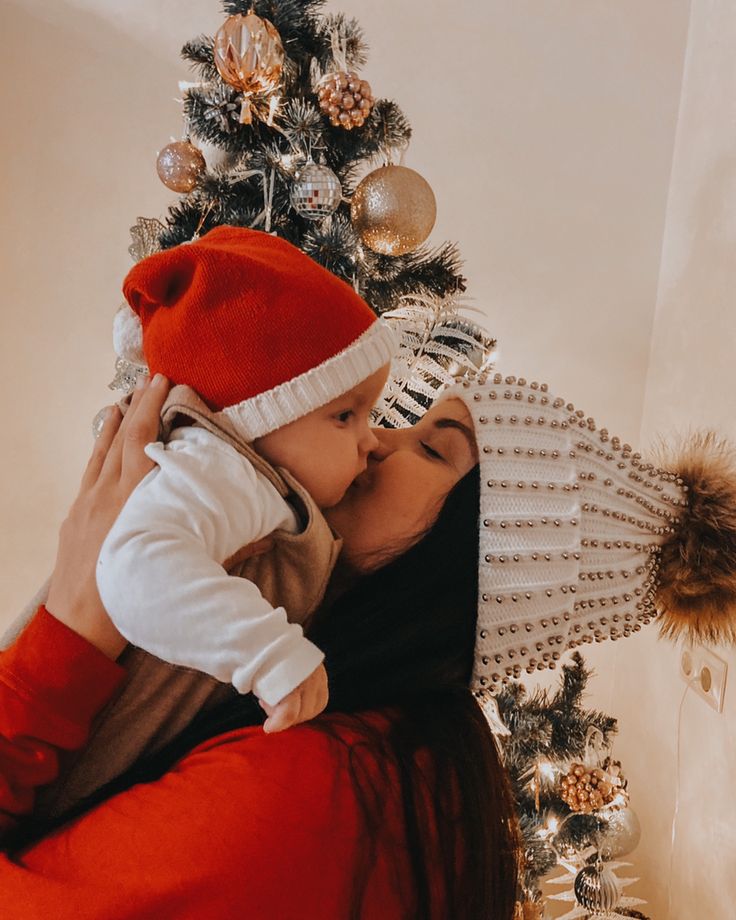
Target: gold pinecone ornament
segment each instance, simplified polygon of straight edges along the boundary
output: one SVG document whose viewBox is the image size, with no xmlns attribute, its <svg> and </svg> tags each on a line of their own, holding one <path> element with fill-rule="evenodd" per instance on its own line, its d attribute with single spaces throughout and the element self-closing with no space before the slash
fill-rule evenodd
<svg viewBox="0 0 736 920">
<path fill-rule="evenodd" d="M 347 130 L 363 125 L 372 108 L 374 101 L 370 84 L 355 72 L 337 71 L 325 75 L 320 81 L 316 90 L 321 111 L 328 117 L 333 127 L 342 127 Z"/>
<path fill-rule="evenodd" d="M 612 772 L 608 772 L 600 767 L 591 768 L 579 763 L 572 763 L 567 774 L 561 778 L 560 796 L 572 811 L 579 813 L 586 814 L 599 810 L 612 802 L 614 798 L 622 787 L 622 783 L 616 764 L 611 768 Z"/>
</svg>

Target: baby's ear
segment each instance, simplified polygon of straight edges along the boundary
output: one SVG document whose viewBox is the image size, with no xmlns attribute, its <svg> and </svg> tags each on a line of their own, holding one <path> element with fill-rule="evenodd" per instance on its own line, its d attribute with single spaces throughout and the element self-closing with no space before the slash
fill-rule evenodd
<svg viewBox="0 0 736 920">
<path fill-rule="evenodd" d="M 143 350 L 142 324 L 139 318 L 127 303 L 123 303 L 116 313 L 113 322 L 113 344 L 116 355 L 132 363 L 145 366 L 146 362 Z"/>
</svg>

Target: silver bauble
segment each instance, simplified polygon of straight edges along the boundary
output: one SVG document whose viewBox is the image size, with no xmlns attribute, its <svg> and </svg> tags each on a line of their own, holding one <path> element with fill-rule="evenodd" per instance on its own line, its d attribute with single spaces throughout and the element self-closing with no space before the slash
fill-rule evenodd
<svg viewBox="0 0 736 920">
<path fill-rule="evenodd" d="M 593 915 L 604 915 L 618 906 L 621 896 L 621 891 L 618 881 L 613 873 L 603 866 L 592 865 L 585 867 L 578 872 L 574 884 L 574 893 L 579 904 Z"/>
<path fill-rule="evenodd" d="M 598 848 L 604 860 L 613 860 L 627 855 L 633 851 L 639 843 L 641 836 L 641 828 L 637 814 L 629 807 L 614 810 L 606 820 L 606 826 L 598 833 Z"/>
<path fill-rule="evenodd" d="M 95 416 L 92 423 L 92 433 L 95 440 L 100 437 L 109 413 L 109 407 L 103 407 Z"/>
<path fill-rule="evenodd" d="M 395 256 L 414 251 L 427 239 L 433 228 L 436 217 L 436 201 L 431 187 L 419 173 L 406 167 L 390 165 L 375 170 L 367 175 L 357 187 L 351 201 L 351 218 L 354 226 L 364 244 L 378 253 Z"/>
<path fill-rule="evenodd" d="M 342 189 L 339 179 L 331 169 L 324 165 L 308 162 L 297 174 L 290 193 L 291 204 L 297 212 L 303 217 L 310 220 L 320 220 L 331 215 L 339 205 L 342 199 Z"/>
</svg>

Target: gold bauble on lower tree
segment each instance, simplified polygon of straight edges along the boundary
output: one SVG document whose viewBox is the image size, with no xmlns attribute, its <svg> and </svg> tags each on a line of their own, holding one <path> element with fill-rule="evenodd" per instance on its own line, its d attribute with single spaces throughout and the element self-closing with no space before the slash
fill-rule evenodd
<svg viewBox="0 0 736 920">
<path fill-rule="evenodd" d="M 193 189 L 197 181 L 206 169 L 206 163 L 202 152 L 188 141 L 177 141 L 166 146 L 160 151 L 157 161 L 157 171 L 160 179 L 167 188 L 179 193 L 188 193 Z"/>
<path fill-rule="evenodd" d="M 412 169 L 402 166 L 389 165 L 378 169 L 367 175 L 358 186 L 352 198 L 351 207 L 352 222 L 364 244 L 378 253 L 397 256 L 413 251 L 426 241 L 433 228 L 436 217 L 436 201 L 431 187 L 421 175 Z"/>
</svg>

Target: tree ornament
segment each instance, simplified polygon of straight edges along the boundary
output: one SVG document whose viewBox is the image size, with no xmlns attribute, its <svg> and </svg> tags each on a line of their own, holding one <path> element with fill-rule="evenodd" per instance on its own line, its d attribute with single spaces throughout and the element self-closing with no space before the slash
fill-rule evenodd
<svg viewBox="0 0 736 920">
<path fill-rule="evenodd" d="M 544 905 L 539 902 L 526 900 L 522 901 L 517 901 L 515 905 L 514 920 L 543 920 L 544 916 Z"/>
<path fill-rule="evenodd" d="M 320 220 L 331 215 L 338 207 L 342 199 L 342 189 L 338 176 L 326 165 L 314 163 L 311 159 L 298 171 L 290 192 L 291 205 L 300 216 L 310 220 Z"/>
<path fill-rule="evenodd" d="M 252 94 L 273 92 L 278 85 L 281 77 L 284 60 L 284 50 L 279 33 L 270 21 L 257 17 L 251 9 L 246 15 L 236 14 L 229 17 L 216 33 L 214 40 L 214 62 L 223 81 L 239 90 L 244 96 L 240 116 L 240 123 L 248 124 L 252 122 L 251 99 Z"/>
<path fill-rule="evenodd" d="M 560 784 L 560 796 L 572 811 L 586 814 L 600 809 L 611 802 L 619 790 L 621 784 L 619 778 L 610 775 L 600 768 L 590 768 L 578 763 L 572 763 L 567 775 L 562 777 Z"/>
<path fill-rule="evenodd" d="M 606 818 L 606 825 L 598 832 L 598 849 L 605 860 L 617 859 L 630 853 L 638 846 L 641 836 L 641 827 L 636 813 L 629 807 L 624 807 L 613 811 Z"/>
<path fill-rule="evenodd" d="M 576 899 L 582 907 L 591 912 L 593 916 L 606 914 L 617 907 L 621 898 L 621 890 L 616 876 L 601 864 L 596 864 L 585 867 L 578 872 L 574 884 L 574 891 Z"/>
<path fill-rule="evenodd" d="M 108 385 L 109 390 L 121 390 L 125 396 L 132 393 L 139 377 L 148 375 L 149 371 L 146 364 L 139 364 L 118 356 L 115 366 L 115 375 L 112 381 Z"/>
<path fill-rule="evenodd" d="M 333 127 L 341 127 L 347 130 L 362 126 L 370 113 L 374 102 L 370 84 L 353 71 L 348 72 L 340 70 L 325 75 L 318 83 L 316 89 L 321 111 L 328 116 Z"/>
<path fill-rule="evenodd" d="M 374 414 L 376 423 L 391 428 L 401 428 L 415 423 L 444 389 L 466 378 L 471 379 L 490 370 L 496 357 L 496 341 L 486 330 L 459 314 L 457 302 L 451 298 L 441 299 L 405 297 L 401 308 L 383 313 L 382 319 L 394 327 L 400 343 L 388 385 Z"/>
<path fill-rule="evenodd" d="M 138 217 L 135 224 L 129 228 L 131 243 L 127 250 L 135 263 L 161 250 L 160 236 L 166 229 L 165 225 L 159 220 L 155 218 Z"/>
<path fill-rule="evenodd" d="M 434 225 L 436 217 L 436 201 L 431 187 L 419 173 L 404 166 L 388 165 L 369 173 L 358 186 L 352 198 L 351 207 L 351 216 L 353 224 L 365 245 L 378 253 L 397 256 L 414 251 L 427 239 Z"/>
<path fill-rule="evenodd" d="M 92 423 L 92 433 L 95 440 L 96 440 L 101 436 L 103 428 L 109 412 L 109 407 L 105 407 L 98 411 L 98 412 L 95 416 Z"/>
<path fill-rule="evenodd" d="M 159 177 L 165 186 L 178 193 L 187 193 L 191 191 L 206 168 L 205 160 L 200 150 L 186 140 L 171 143 L 162 149 L 158 156 L 157 163 L 157 170 Z"/>
</svg>

